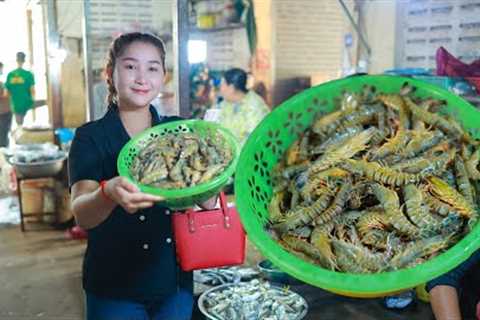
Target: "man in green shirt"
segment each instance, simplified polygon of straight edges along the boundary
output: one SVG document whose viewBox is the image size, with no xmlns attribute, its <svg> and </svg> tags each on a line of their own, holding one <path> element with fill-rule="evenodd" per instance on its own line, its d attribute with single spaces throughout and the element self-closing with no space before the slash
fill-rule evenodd
<svg viewBox="0 0 480 320">
<path fill-rule="evenodd" d="M 25 61 L 25 53 L 21 52 L 17 52 L 16 59 L 18 68 L 10 72 L 7 76 L 5 87 L 10 98 L 10 105 L 16 119 L 17 125 L 22 125 L 25 115 L 29 109 L 33 108 L 34 103 L 35 91 L 34 87 L 35 83 L 33 73 L 22 68 Z"/>
</svg>

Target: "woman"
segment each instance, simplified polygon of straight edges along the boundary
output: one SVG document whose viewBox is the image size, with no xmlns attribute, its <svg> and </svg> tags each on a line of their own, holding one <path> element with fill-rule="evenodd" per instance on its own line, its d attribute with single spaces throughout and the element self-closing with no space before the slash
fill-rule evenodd
<svg viewBox="0 0 480 320">
<path fill-rule="evenodd" d="M 171 225 L 170 210 L 161 205 L 161 198 L 140 192 L 137 187 L 118 175 L 116 163 L 119 152 L 131 137 L 155 125 L 177 119 L 173 117 L 160 117 L 150 103 L 162 90 L 165 74 L 165 49 L 160 39 L 150 34 L 130 33 L 119 37 L 113 42 L 108 54 L 106 69 L 108 92 L 108 112 L 100 119 L 86 124 L 77 129 L 69 155 L 69 169 L 73 212 L 79 226 L 88 231 L 88 243 L 83 266 L 83 286 L 86 293 L 87 320 L 148 319 L 190 319 L 193 305 L 192 288 L 192 274 L 181 271 L 177 265 Z"/>
<path fill-rule="evenodd" d="M 224 74 L 220 86 L 220 94 L 224 99 L 219 105 L 219 111 L 218 122 L 223 126 L 231 130 L 243 146 L 249 135 L 263 118 L 271 111 L 262 98 L 252 91 L 247 90 L 246 86 L 247 82 L 247 76 L 246 72 L 237 68 L 228 70 Z"/>
</svg>

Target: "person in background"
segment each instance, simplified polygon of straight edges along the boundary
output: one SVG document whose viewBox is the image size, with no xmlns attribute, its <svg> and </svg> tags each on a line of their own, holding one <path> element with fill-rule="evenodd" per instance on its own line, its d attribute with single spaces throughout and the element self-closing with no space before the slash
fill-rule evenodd
<svg viewBox="0 0 480 320">
<path fill-rule="evenodd" d="M 474 313 L 474 308 L 468 300 L 472 300 L 469 294 L 475 296 L 474 299 L 478 299 L 478 282 L 472 280 L 475 276 L 476 271 L 480 266 L 480 249 L 471 255 L 468 259 L 452 270 L 428 282 L 426 288 L 430 295 L 430 303 L 436 320 L 460 320 L 473 315 L 471 314 L 462 316 L 462 309 L 466 312 Z M 469 282 L 473 282 L 473 290 L 466 290 L 468 286 Z M 461 308 L 460 300 L 464 304 L 466 308 Z M 471 310 L 464 310 L 466 309 L 473 309 Z"/>
<path fill-rule="evenodd" d="M 262 98 L 253 91 L 246 88 L 247 80 L 247 73 L 241 69 L 234 68 L 225 72 L 221 81 L 219 92 L 223 99 L 218 106 L 218 117 L 216 120 L 223 126 L 232 131 L 235 136 L 239 138 L 239 141 L 242 146 L 250 134 L 262 119 L 269 113 L 270 109 Z"/>
<path fill-rule="evenodd" d="M 0 147 L 8 147 L 8 135 L 11 128 L 12 113 L 11 113 L 7 95 L 6 94 L 3 83 L 0 80 Z M 3 63 L 0 62 L 0 75 L 4 74 L 3 73 Z"/>
<path fill-rule="evenodd" d="M 204 117 L 204 120 L 216 122 L 228 129 L 237 137 L 242 148 L 250 134 L 262 119 L 268 114 L 270 110 L 263 99 L 252 90 L 247 89 L 248 74 L 240 68 L 233 68 L 225 72 L 221 80 L 219 91 L 220 95 L 223 99 L 216 108 L 208 109 Z M 234 194 L 233 178 L 231 178 L 224 190 L 227 194 Z"/>
<path fill-rule="evenodd" d="M 120 150 L 133 136 L 153 126 L 180 119 L 176 117 L 160 117 L 151 103 L 162 90 L 165 74 L 165 49 L 161 40 L 152 34 L 135 32 L 121 35 L 113 41 L 108 54 L 106 69 L 106 79 L 108 87 L 108 110 L 101 119 L 87 123 L 76 129 L 75 136 L 69 152 L 69 176 L 71 189 L 72 209 L 79 226 L 88 231 L 88 243 L 83 266 L 83 285 L 86 295 L 86 312 L 88 320 L 149 319 L 156 320 L 165 319 L 186 320 L 191 318 L 193 306 L 193 280 L 191 272 L 183 272 L 177 264 L 171 219 L 170 209 L 162 205 L 162 198 L 140 192 L 138 187 L 119 175 L 116 164 Z M 201 205 L 206 210 L 214 207 L 216 199 Z"/>
<path fill-rule="evenodd" d="M 22 52 L 18 52 L 16 55 L 16 59 L 18 68 L 8 73 L 5 85 L 5 87 L 10 98 L 10 102 L 11 110 L 15 116 L 16 122 L 19 126 L 23 125 L 23 121 L 26 113 L 34 106 L 35 94 L 35 84 L 34 75 L 29 71 L 24 69 L 23 67 L 26 55 Z"/>
<path fill-rule="evenodd" d="M 93 102 L 94 106 L 93 111 L 93 115 L 91 115 L 91 119 L 94 120 L 100 119 L 104 115 L 106 111 L 106 104 L 108 92 L 108 88 L 105 79 L 103 68 L 101 69 L 97 69 L 93 71 L 94 82 L 93 85 Z"/>
</svg>

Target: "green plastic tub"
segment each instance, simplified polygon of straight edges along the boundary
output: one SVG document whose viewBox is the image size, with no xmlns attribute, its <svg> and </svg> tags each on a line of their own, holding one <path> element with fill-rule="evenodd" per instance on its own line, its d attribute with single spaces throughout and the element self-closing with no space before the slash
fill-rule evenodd
<svg viewBox="0 0 480 320">
<path fill-rule="evenodd" d="M 347 78 L 333 81 L 311 88 L 294 96 L 273 110 L 256 128 L 247 141 L 240 155 L 235 178 L 236 204 L 244 227 L 250 240 L 260 250 L 262 254 L 283 271 L 309 284 L 343 295 L 358 297 L 372 297 L 381 296 L 414 287 L 446 272 L 458 265 L 472 254 L 480 245 L 480 230 L 478 226 L 454 246 L 444 253 L 418 266 L 397 271 L 372 274 L 352 274 L 330 271 L 305 261 L 286 251 L 271 238 L 266 230 L 269 202 L 272 196 L 272 185 L 270 173 L 285 151 L 311 123 L 318 113 L 326 113 L 332 111 L 335 98 L 339 97 L 344 90 L 358 92 L 366 85 L 375 85 L 379 91 L 390 93 L 398 92 L 405 82 L 417 87 L 416 95 L 422 97 L 431 97 L 446 100 L 447 104 L 445 112 L 452 114 L 477 140 L 480 135 L 480 112 L 463 99 L 437 86 L 413 79 L 394 76 L 380 75 Z"/>
<path fill-rule="evenodd" d="M 214 123 L 201 120 L 181 120 L 158 125 L 146 130 L 133 138 L 123 147 L 119 154 L 117 161 L 117 166 L 119 174 L 138 186 L 142 192 L 160 196 L 165 198 L 163 205 L 172 209 L 185 209 L 204 201 L 219 193 L 234 173 L 240 150 L 237 139 L 232 135 L 230 131 Z M 161 139 L 161 135 L 172 134 L 181 134 L 187 132 L 193 132 L 203 137 L 219 132 L 223 137 L 227 147 L 232 149 L 232 160 L 222 173 L 211 180 L 207 182 L 191 187 L 179 189 L 163 189 L 140 184 L 134 181 L 129 170 L 133 160 L 141 148 L 153 139 Z"/>
</svg>

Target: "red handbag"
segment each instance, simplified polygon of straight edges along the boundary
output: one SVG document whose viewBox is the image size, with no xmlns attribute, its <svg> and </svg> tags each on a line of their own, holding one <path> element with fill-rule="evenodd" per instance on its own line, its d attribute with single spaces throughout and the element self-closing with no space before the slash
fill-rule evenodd
<svg viewBox="0 0 480 320">
<path fill-rule="evenodd" d="M 211 210 L 197 211 L 190 209 L 184 212 L 177 212 L 172 215 L 172 220 L 176 249 L 177 259 L 180 265 L 181 269 L 185 271 L 242 264 L 245 257 L 245 233 L 239 217 L 235 207 L 228 207 L 223 191 L 220 195 L 220 208 Z"/>
</svg>

